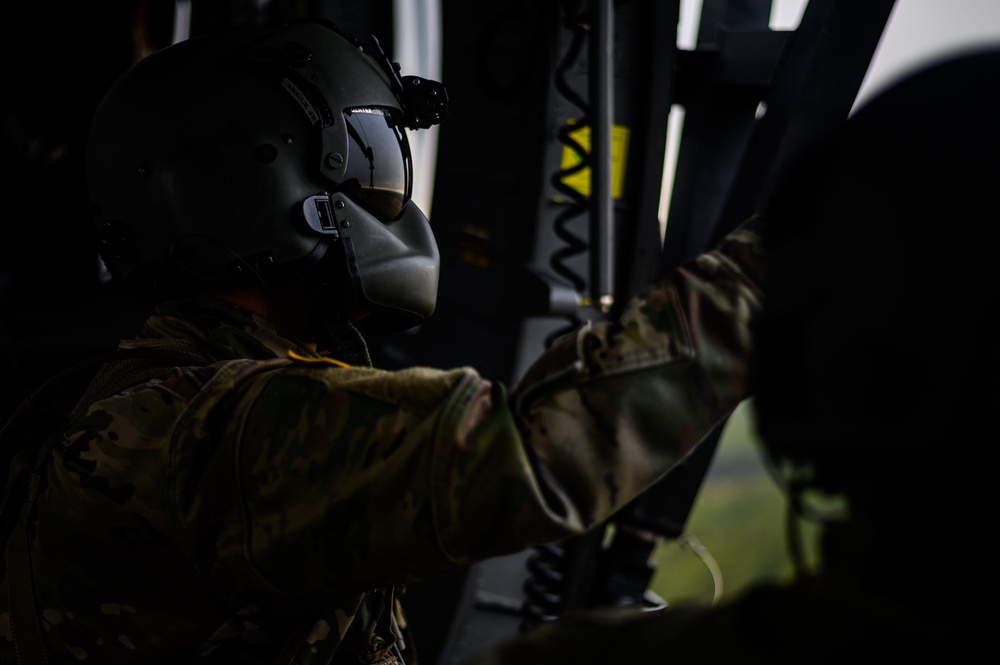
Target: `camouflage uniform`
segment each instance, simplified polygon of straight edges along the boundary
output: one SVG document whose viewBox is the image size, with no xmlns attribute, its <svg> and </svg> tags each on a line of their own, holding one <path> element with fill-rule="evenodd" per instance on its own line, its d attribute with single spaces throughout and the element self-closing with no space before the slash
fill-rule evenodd
<svg viewBox="0 0 1000 665">
<path fill-rule="evenodd" d="M 31 545 L 34 586 L 51 661 L 106 663 L 394 663 L 399 584 L 579 533 L 607 518 L 670 468 L 746 396 L 751 317 L 759 310 L 760 258 L 756 221 L 751 220 L 711 251 L 633 299 L 618 322 L 592 324 L 554 343 L 511 393 L 465 366 L 447 371 L 419 367 L 390 373 L 366 366 L 363 343 L 341 327 L 341 348 L 328 351 L 354 363 L 348 367 L 283 336 L 270 323 L 233 305 L 208 299 L 165 303 L 125 348 L 175 348 L 205 360 L 179 368 L 158 360 L 120 360 L 102 369 L 53 455 L 37 507 Z M 0 615 L 2 663 L 14 660 L 7 611 Z"/>
</svg>

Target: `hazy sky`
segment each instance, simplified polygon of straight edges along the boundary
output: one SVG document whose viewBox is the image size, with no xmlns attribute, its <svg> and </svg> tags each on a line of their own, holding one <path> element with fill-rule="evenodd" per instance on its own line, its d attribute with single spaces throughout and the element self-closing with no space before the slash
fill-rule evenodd
<svg viewBox="0 0 1000 665">
<path fill-rule="evenodd" d="M 899 76 L 950 53 L 987 44 L 1000 44 L 1000 0 L 896 0 L 892 14 L 859 95 L 861 101 Z M 774 0 L 772 15 L 772 28 L 794 27 L 806 3 L 802 0 Z"/>
<path fill-rule="evenodd" d="M 991 44 L 1000 46 L 1000 0 L 896 0 L 894 8 L 859 93 L 856 105 L 899 77 L 931 61 L 959 51 Z M 681 0 L 681 15 L 678 27 L 678 45 L 682 48 L 694 48 L 701 0 Z M 775 29 L 791 29 L 796 26 L 806 5 L 806 0 L 773 0 L 771 27 Z M 673 174 L 672 162 L 675 158 L 679 125 L 679 114 L 672 114 L 669 131 L 664 177 L 664 193 L 660 206 L 660 219 L 665 220 L 669 199 L 669 189 Z"/>
</svg>

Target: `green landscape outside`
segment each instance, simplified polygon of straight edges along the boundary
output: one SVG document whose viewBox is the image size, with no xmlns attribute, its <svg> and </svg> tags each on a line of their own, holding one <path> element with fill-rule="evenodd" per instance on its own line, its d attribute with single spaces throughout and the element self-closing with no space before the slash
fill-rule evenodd
<svg viewBox="0 0 1000 665">
<path fill-rule="evenodd" d="M 669 604 L 687 601 L 720 602 L 733 597 L 749 586 L 768 580 L 788 581 L 793 573 L 787 525 L 788 505 L 784 492 L 769 469 L 754 422 L 751 401 L 740 405 L 726 424 L 711 464 L 693 505 L 682 538 L 665 541 L 656 552 L 656 569 L 650 589 Z M 805 553 L 809 561 L 815 560 L 816 525 L 797 520 Z"/>
</svg>

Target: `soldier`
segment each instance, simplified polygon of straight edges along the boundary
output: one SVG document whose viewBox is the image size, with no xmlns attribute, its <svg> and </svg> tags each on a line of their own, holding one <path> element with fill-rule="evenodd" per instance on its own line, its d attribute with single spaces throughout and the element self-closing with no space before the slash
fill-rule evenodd
<svg viewBox="0 0 1000 665">
<path fill-rule="evenodd" d="M 593 608 L 555 621 L 472 658 L 474 665 L 713 663 L 809 663 L 945 661 L 977 661 L 991 633 L 981 602 L 995 595 L 991 574 L 980 575 L 970 543 L 991 526 L 989 482 L 974 452 L 993 428 L 1000 360 L 993 320 L 1000 305 L 995 258 L 998 236 L 995 193 L 1000 174 L 1000 94 L 994 84 L 1000 74 L 1000 51 L 984 51 L 946 60 L 895 85 L 858 111 L 829 142 L 806 152 L 773 202 L 766 219 L 763 245 L 768 261 L 763 313 L 754 328 L 753 404 L 765 452 L 786 483 L 792 514 L 822 522 L 821 561 L 811 566 L 799 552 L 795 579 L 761 583 L 714 607 L 685 602 L 647 613 L 625 608 Z M 789 542 L 795 552 L 802 544 L 792 529 Z"/>
<path fill-rule="evenodd" d="M 432 81 L 401 78 L 375 44 L 359 45 L 325 23 L 308 21 L 273 29 L 251 28 L 191 39 L 148 56 L 115 82 L 94 116 L 88 147 L 88 181 L 105 263 L 123 287 L 159 303 L 137 337 L 120 343 L 121 354 L 103 365 L 51 446 L 15 480 L 12 490 L 35 500 L 12 530 L 2 600 L 1 661 L 47 656 L 50 662 L 127 663 L 415 663 L 398 600 L 402 584 L 586 531 L 622 507 L 674 465 L 747 396 L 750 319 L 760 306 L 760 253 L 753 219 L 717 246 L 633 299 L 616 322 L 593 323 L 554 343 L 511 392 L 468 368 L 385 371 L 371 367 L 364 335 L 407 330 L 435 308 L 440 257 L 427 219 L 409 198 L 411 177 L 406 129 L 429 127 L 444 116 L 444 88 Z"/>
</svg>

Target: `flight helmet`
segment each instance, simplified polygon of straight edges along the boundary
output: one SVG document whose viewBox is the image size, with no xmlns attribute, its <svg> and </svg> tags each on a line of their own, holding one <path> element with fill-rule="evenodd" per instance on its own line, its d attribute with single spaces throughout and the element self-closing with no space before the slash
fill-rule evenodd
<svg viewBox="0 0 1000 665">
<path fill-rule="evenodd" d="M 252 27 L 191 38 L 149 55 L 123 74 L 105 95 L 92 120 L 87 149 L 87 180 L 102 258 L 112 276 L 130 293 L 157 299 L 184 292 L 290 279 L 333 304 L 335 291 L 348 293 L 357 306 L 372 313 L 363 323 L 365 332 L 377 334 L 406 330 L 423 321 L 435 309 L 440 262 L 438 248 L 427 218 L 411 199 L 412 170 L 406 129 L 423 129 L 439 123 L 447 114 L 447 95 L 442 84 L 413 76 L 401 77 L 375 39 L 363 45 L 324 21 L 299 21 L 277 28 Z"/>
</svg>

